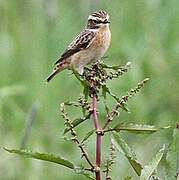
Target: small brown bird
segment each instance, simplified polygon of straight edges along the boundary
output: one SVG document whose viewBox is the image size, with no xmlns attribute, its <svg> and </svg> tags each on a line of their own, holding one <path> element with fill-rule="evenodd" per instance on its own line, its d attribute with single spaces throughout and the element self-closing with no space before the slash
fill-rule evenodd
<svg viewBox="0 0 179 180">
<path fill-rule="evenodd" d="M 83 72 L 85 65 L 97 62 L 99 60 L 103 57 L 109 47 L 111 38 L 111 33 L 109 27 L 109 16 L 105 11 L 101 10 L 100 10 L 89 15 L 86 28 L 73 40 L 55 64 L 55 67 L 51 75 L 47 78 L 47 82 L 49 82 L 54 76 L 60 72 L 65 69 L 71 69 L 73 68 L 77 70 L 79 74 L 83 74 Z"/>
</svg>

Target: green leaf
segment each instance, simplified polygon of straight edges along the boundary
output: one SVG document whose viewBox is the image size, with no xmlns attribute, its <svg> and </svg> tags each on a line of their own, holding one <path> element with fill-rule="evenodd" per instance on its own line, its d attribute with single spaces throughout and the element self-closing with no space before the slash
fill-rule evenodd
<svg viewBox="0 0 179 180">
<path fill-rule="evenodd" d="M 69 161 L 58 156 L 51 154 L 41 153 L 37 152 L 33 152 L 25 150 L 13 149 L 11 149 L 3 148 L 10 153 L 13 153 L 18 154 L 25 157 L 30 158 L 38 159 L 39 160 L 48 161 L 54 163 L 59 164 L 66 167 L 71 168 L 69 169 L 74 169 L 74 167 L 73 163 L 72 163 Z"/>
<path fill-rule="evenodd" d="M 118 133 L 114 132 L 113 133 L 113 138 L 114 136 L 113 142 L 117 150 L 122 153 L 126 157 L 136 173 L 137 173 L 138 176 L 140 176 L 142 168 L 142 166 L 137 160 L 135 153 L 124 140 Z"/>
<path fill-rule="evenodd" d="M 173 132 L 173 139 L 169 147 L 169 149 L 166 157 L 167 167 L 168 165 L 167 172 L 167 178 L 171 180 L 176 180 L 177 173 L 179 173 L 179 128 L 175 128 Z"/>
<path fill-rule="evenodd" d="M 76 119 L 72 122 L 73 128 L 78 126 L 78 125 L 82 123 L 88 119 L 90 118 L 91 114 L 92 113 L 88 113 L 85 117 L 81 118 L 78 118 Z M 63 133 L 64 134 L 65 134 L 70 131 L 70 128 L 66 128 Z"/>
<path fill-rule="evenodd" d="M 116 125 L 113 129 L 117 132 L 124 130 L 122 131 L 128 131 L 136 133 L 153 133 L 161 129 L 165 129 L 170 128 L 169 126 L 167 127 L 158 128 L 154 126 L 150 125 L 134 124 L 131 123 L 129 124 L 124 123 L 120 123 Z"/>
<path fill-rule="evenodd" d="M 112 97 L 118 102 L 119 100 L 119 98 L 111 92 L 111 91 L 105 84 L 103 87 L 105 91 L 105 93 L 107 93 Z"/>
<path fill-rule="evenodd" d="M 68 101 L 64 102 L 65 107 L 66 106 L 69 106 L 80 107 L 79 103 L 71 101 Z"/>
<path fill-rule="evenodd" d="M 103 63 L 99 64 L 103 67 L 102 68 L 110 69 L 117 70 L 123 68 L 125 67 L 120 65 L 114 66 L 107 65 Z M 127 62 L 125 66 L 127 68 L 129 68 L 131 64 L 131 62 Z"/>
<path fill-rule="evenodd" d="M 82 141 L 83 144 L 89 137 L 93 135 L 96 130 L 94 129 L 92 130 L 87 133 Z"/>
<path fill-rule="evenodd" d="M 87 178 L 93 180 L 95 180 L 93 176 L 90 175 L 90 174 L 85 171 L 84 167 L 75 167 L 74 171 L 75 169 L 75 173 L 83 175 Z"/>
<path fill-rule="evenodd" d="M 102 88 L 102 95 L 104 98 L 105 100 L 106 98 L 107 89 L 106 91 L 106 85 L 103 85 Z"/>
<path fill-rule="evenodd" d="M 84 87 L 86 86 L 90 86 L 89 85 L 88 81 L 84 80 L 81 75 L 77 72 L 75 68 L 72 68 L 73 72 L 75 76 L 81 83 Z"/>
<path fill-rule="evenodd" d="M 89 174 L 85 172 L 80 174 L 84 175 L 86 178 L 93 180 L 95 180 L 95 178 Z"/>
<path fill-rule="evenodd" d="M 128 176 L 123 179 L 125 180 L 131 180 L 133 178 L 130 176 Z"/>
<path fill-rule="evenodd" d="M 86 100 L 88 99 L 89 91 L 89 86 L 84 86 L 84 88 L 83 93 Z"/>
<path fill-rule="evenodd" d="M 163 156 L 165 148 L 165 145 L 163 145 L 163 146 L 156 155 L 156 156 L 152 158 L 151 162 L 149 162 L 149 164 L 145 166 L 144 167 L 141 173 L 141 175 L 140 180 L 148 180 L 153 173 L 156 169 L 159 163 Z"/>
</svg>

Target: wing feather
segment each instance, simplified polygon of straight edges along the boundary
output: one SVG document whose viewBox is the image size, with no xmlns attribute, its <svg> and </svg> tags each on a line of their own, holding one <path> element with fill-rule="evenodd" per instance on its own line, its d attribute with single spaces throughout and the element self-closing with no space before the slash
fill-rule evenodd
<svg viewBox="0 0 179 180">
<path fill-rule="evenodd" d="M 92 31 L 86 29 L 86 30 L 83 31 L 73 40 L 65 51 L 58 60 L 57 60 L 55 64 L 57 64 L 63 60 L 69 57 L 83 49 L 85 49 L 89 47 L 93 40 L 95 36 L 96 32 Z"/>
</svg>

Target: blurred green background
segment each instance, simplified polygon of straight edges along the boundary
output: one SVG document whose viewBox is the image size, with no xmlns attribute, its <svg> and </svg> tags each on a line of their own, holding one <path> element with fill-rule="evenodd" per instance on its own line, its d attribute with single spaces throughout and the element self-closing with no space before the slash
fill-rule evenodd
<svg viewBox="0 0 179 180">
<path fill-rule="evenodd" d="M 9 0 L 0 0 L 0 72 L 1 76 L 0 81 L 0 147 L 19 148 L 22 142 L 28 118 L 36 112 L 35 117 L 28 141 L 26 141 L 26 148 L 35 151 L 56 153 L 78 164 L 80 158 L 79 151 L 73 143 L 64 141 L 62 137 L 62 133 L 64 126 L 59 110 L 59 104 L 64 101 L 77 99 L 82 89 L 78 81 L 73 77 L 69 71 L 64 71 L 49 84 L 45 84 L 44 80 L 51 71 L 53 64 L 69 43 L 73 37 L 77 35 L 84 27 L 89 13 L 99 9 L 104 9 L 110 14 L 111 20 L 112 41 L 110 49 L 105 60 L 106 64 L 124 64 L 130 60 L 132 63 L 132 68 L 126 75 L 109 83 L 110 88 L 121 97 L 131 87 L 135 87 L 137 82 L 147 77 L 150 77 L 150 82 L 139 95 L 130 101 L 129 106 L 132 113 L 121 112 L 121 116 L 116 121 L 122 120 L 127 122 L 153 124 L 159 126 L 170 126 L 174 127 L 178 120 L 179 110 L 179 82 L 179 13 L 178 9 L 179 5 L 179 0 L 107 0 L 103 1 L 91 0 Z M 22 158 L 14 155 L 10 155 L 1 148 L 0 151 L 0 179 L 5 180 L 24 180 L 75 179 L 86 179 L 82 176 L 74 175 L 72 171 L 60 166 L 40 161 Z M 157 132 L 151 135 L 134 135 L 127 133 L 122 134 L 134 149 L 140 162 L 146 164 L 162 145 L 170 142 L 172 133 L 172 129 Z M 137 179 L 137 177 L 127 161 L 121 154 L 118 154 L 117 162 L 114 168 L 113 179 L 123 179 L 127 175 L 132 175 L 133 179 Z M 83 133 L 89 130 L 92 126 L 91 122 L 88 122 L 80 127 L 79 133 Z M 86 144 L 89 149 L 89 153 L 93 158 L 94 142 L 94 137 Z M 159 174 L 163 179 L 165 175 L 165 164 L 163 161 L 159 168 Z M 108 143 L 106 139 L 106 143 L 103 147 L 103 159 L 107 157 Z M 78 110 L 72 109 L 71 116 L 76 117 L 80 116 Z M 104 113 L 103 106 L 100 106 L 100 120 L 104 119 Z M 113 101 L 109 99 L 111 105 Z"/>
</svg>

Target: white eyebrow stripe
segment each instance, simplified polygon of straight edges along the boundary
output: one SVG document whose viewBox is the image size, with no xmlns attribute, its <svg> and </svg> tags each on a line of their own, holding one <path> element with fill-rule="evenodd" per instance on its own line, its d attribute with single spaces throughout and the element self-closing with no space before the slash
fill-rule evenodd
<svg viewBox="0 0 179 180">
<path fill-rule="evenodd" d="M 88 21 L 89 19 L 93 20 L 97 20 L 98 18 L 91 15 L 88 17 Z"/>
<path fill-rule="evenodd" d="M 97 17 L 95 17 L 91 15 L 88 17 L 88 20 L 96 20 L 103 21 L 104 19 Z M 105 19 L 109 20 L 109 16 L 108 13 Z"/>
<path fill-rule="evenodd" d="M 97 17 L 95 17 L 91 15 L 88 17 L 88 20 L 96 20 L 103 21 L 104 19 Z"/>
</svg>

